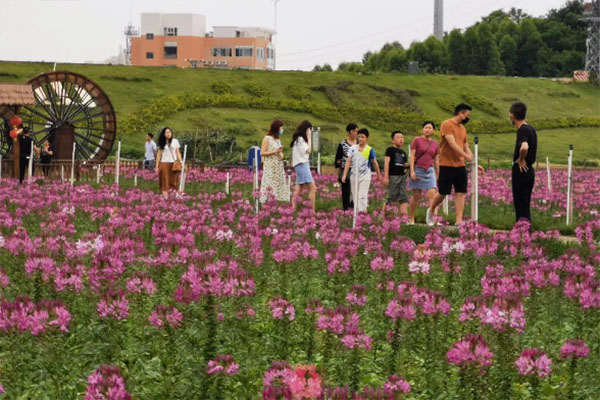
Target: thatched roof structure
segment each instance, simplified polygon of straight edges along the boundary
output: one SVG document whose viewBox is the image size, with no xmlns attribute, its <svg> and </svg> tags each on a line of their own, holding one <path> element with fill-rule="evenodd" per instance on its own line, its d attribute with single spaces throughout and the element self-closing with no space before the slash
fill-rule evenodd
<svg viewBox="0 0 600 400">
<path fill-rule="evenodd" d="M 16 106 L 29 105 L 35 104 L 35 101 L 32 88 L 30 85 L 4 84 L 0 84 L 0 105 Z"/>
</svg>

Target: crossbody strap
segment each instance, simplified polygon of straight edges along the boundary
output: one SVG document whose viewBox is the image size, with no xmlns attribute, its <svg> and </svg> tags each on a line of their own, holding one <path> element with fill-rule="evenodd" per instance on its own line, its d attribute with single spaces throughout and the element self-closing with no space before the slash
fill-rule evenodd
<svg viewBox="0 0 600 400">
<path fill-rule="evenodd" d="M 430 148 L 431 145 L 433 141 L 433 139 L 432 139 L 428 141 L 430 142 L 429 143 L 427 147 L 427 148 L 424 153 L 422 153 L 419 157 L 415 159 L 415 165 L 417 164 L 418 160 L 419 160 L 427 153 Z"/>
</svg>

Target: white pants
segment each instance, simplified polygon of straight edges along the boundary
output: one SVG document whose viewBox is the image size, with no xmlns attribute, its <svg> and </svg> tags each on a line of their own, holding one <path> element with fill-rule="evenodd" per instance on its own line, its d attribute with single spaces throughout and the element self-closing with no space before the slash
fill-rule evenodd
<svg viewBox="0 0 600 400">
<path fill-rule="evenodd" d="M 355 176 L 351 176 L 350 179 L 352 195 L 352 199 L 357 207 L 358 212 L 366 212 L 368 205 L 368 195 L 370 186 L 371 178 L 370 174 L 367 176 L 358 176 L 358 188 L 356 188 L 357 180 Z"/>
</svg>

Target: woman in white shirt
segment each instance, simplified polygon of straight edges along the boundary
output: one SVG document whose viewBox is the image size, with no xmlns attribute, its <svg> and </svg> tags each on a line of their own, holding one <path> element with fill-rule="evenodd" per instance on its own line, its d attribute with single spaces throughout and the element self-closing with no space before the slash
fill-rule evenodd
<svg viewBox="0 0 600 400">
<path fill-rule="evenodd" d="M 312 124 L 306 120 L 300 123 L 293 135 L 291 143 L 292 151 L 292 164 L 296 173 L 296 185 L 293 193 L 292 202 L 295 211 L 303 188 L 308 187 L 308 196 L 312 206 L 313 212 L 315 211 L 316 187 L 310 169 L 309 158 L 312 142 Z"/>
<path fill-rule="evenodd" d="M 180 170 L 174 171 L 173 168 L 175 161 L 182 163 L 182 158 L 179 150 L 180 146 L 178 140 L 173 137 L 172 130 L 168 127 L 164 127 L 161 132 L 158 141 L 157 162 L 155 169 L 159 176 L 159 188 L 163 195 L 167 198 L 169 189 L 173 189 L 177 190 L 177 186 L 180 174 Z"/>
</svg>

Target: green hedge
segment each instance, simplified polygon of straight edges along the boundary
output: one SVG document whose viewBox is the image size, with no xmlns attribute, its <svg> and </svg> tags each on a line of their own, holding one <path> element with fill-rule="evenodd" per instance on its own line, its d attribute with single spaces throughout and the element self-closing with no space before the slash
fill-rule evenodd
<svg viewBox="0 0 600 400">
<path fill-rule="evenodd" d="M 497 117 L 501 116 L 499 109 L 491 102 L 483 98 L 473 94 L 465 93 L 462 97 L 467 103 L 473 107 L 481 110 L 489 114 Z"/>
</svg>

